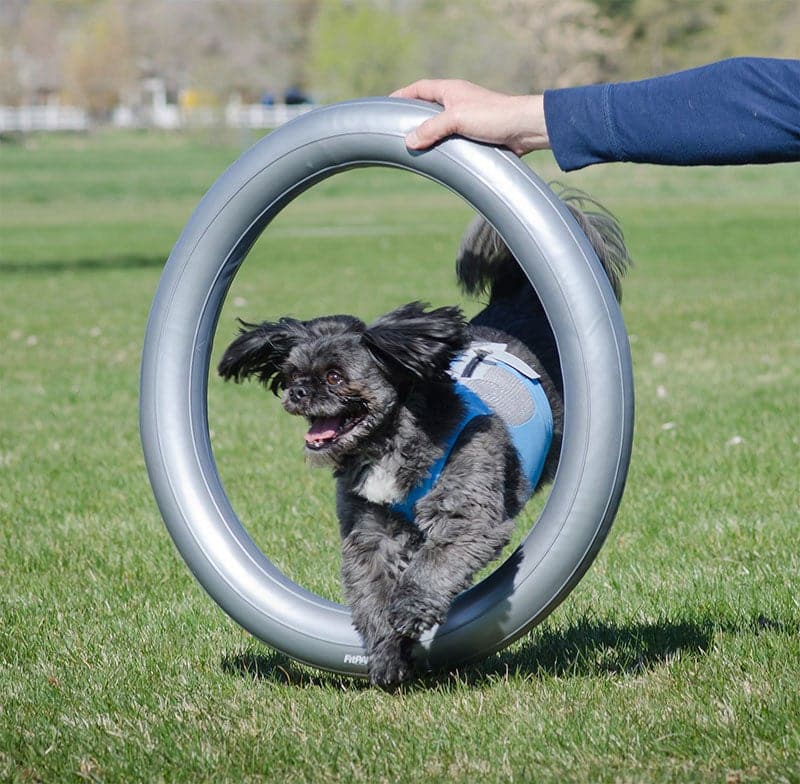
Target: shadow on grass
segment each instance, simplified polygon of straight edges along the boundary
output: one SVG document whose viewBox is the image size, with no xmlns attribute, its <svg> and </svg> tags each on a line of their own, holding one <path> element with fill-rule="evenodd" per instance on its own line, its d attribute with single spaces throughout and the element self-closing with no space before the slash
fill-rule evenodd
<svg viewBox="0 0 800 784">
<path fill-rule="evenodd" d="M 466 666 L 453 673 L 435 673 L 426 675 L 403 689 L 427 688 L 452 682 L 477 686 L 503 678 L 593 677 L 612 674 L 634 676 L 662 666 L 679 657 L 703 657 L 717 634 L 799 633 L 800 628 L 759 615 L 754 619 L 736 624 L 711 620 L 645 623 L 619 625 L 595 620 L 582 620 L 565 630 L 539 628 L 518 644 L 479 663 Z M 261 652 L 248 651 L 222 657 L 221 670 L 232 675 L 303 687 L 336 686 L 349 690 L 369 687 L 366 680 L 320 672 L 301 665 L 284 655 L 273 651 Z"/>
<path fill-rule="evenodd" d="M 350 691 L 371 688 L 366 679 L 349 676 L 343 676 L 321 671 L 302 665 L 283 654 L 276 651 L 267 650 L 266 652 L 247 651 L 223 656 L 221 660 L 221 669 L 226 674 L 254 680 L 261 680 L 303 688 L 314 687 L 338 687 Z"/>
<path fill-rule="evenodd" d="M 703 656 L 708 649 L 718 626 L 710 623 L 684 621 L 620 625 L 596 621 L 582 620 L 565 630 L 545 629 L 535 632 L 518 645 L 470 668 L 462 674 L 469 679 L 477 681 L 500 674 L 531 675 L 538 677 L 580 677 L 610 674 L 635 674 L 661 666 L 680 656 Z"/>
<path fill-rule="evenodd" d="M 166 260 L 166 255 L 121 254 L 100 257 L 34 261 L 12 260 L 0 262 L 0 274 L 50 274 L 58 272 L 77 271 L 98 271 L 163 267 Z"/>
</svg>

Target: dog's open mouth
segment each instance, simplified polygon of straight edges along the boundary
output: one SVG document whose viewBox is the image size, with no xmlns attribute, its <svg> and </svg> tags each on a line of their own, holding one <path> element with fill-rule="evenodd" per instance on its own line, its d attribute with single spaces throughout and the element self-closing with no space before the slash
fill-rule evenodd
<svg viewBox="0 0 800 784">
<path fill-rule="evenodd" d="M 337 440 L 357 426 L 366 416 L 365 411 L 352 415 L 342 415 L 331 417 L 310 417 L 311 425 L 305 436 L 305 444 L 307 448 L 316 451 L 324 449 L 334 444 Z"/>
</svg>

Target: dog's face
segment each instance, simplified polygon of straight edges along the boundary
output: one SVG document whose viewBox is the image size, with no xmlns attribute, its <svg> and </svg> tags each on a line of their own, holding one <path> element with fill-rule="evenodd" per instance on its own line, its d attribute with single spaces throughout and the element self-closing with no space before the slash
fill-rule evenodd
<svg viewBox="0 0 800 784">
<path fill-rule="evenodd" d="M 368 326 L 353 316 L 332 316 L 303 321 L 287 318 L 255 325 L 245 324 L 239 336 L 227 349 L 219 365 L 219 372 L 224 378 L 239 381 L 253 375 L 282 397 L 282 405 L 291 414 L 305 417 L 310 424 L 305 439 L 305 452 L 315 464 L 341 465 L 347 457 L 364 452 L 379 434 L 391 435 L 395 412 L 411 388 L 426 383 L 450 383 L 446 372 L 454 356 L 465 348 L 469 340 L 466 323 L 458 308 L 441 308 L 427 312 L 421 303 L 414 302 L 391 312 Z"/>
<path fill-rule="evenodd" d="M 381 369 L 359 335 L 347 332 L 337 335 L 330 335 L 299 342 L 293 347 L 281 368 L 282 404 L 289 413 L 305 417 L 310 425 L 305 437 L 305 450 L 314 463 L 340 463 L 342 457 L 362 450 L 369 437 L 380 429 L 396 410 L 400 391 Z"/>
</svg>

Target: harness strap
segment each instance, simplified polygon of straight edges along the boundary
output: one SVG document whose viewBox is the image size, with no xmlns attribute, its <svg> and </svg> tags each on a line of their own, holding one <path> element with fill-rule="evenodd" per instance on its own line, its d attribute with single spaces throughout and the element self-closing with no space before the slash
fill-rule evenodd
<svg viewBox="0 0 800 784">
<path fill-rule="evenodd" d="M 410 522 L 414 521 L 416 503 L 433 488 L 448 460 L 458 438 L 472 419 L 492 413 L 488 406 L 481 400 L 479 396 L 462 384 L 456 383 L 455 390 L 465 405 L 465 413 L 460 421 L 450 434 L 444 445 L 441 457 L 431 465 L 425 477 L 409 491 L 406 497 L 402 501 L 392 504 L 392 509 L 401 514 Z"/>
<path fill-rule="evenodd" d="M 490 343 L 474 343 L 455 359 L 449 371 L 455 382 L 455 390 L 464 404 L 465 414 L 444 443 L 441 457 L 433 463 L 423 479 L 411 489 L 403 500 L 392 504 L 392 509 L 401 514 L 410 522 L 414 521 L 416 504 L 432 489 L 441 474 L 460 435 L 473 418 L 494 413 L 498 413 L 505 423 L 518 454 L 523 475 L 528 479 L 531 494 L 539 481 L 552 440 L 553 428 L 552 411 L 539 379 L 539 375 L 523 361 L 506 350 L 506 344 Z M 502 412 L 495 412 L 478 394 L 469 387 L 470 379 L 477 379 L 492 369 L 499 369 L 517 379 L 530 399 L 520 402 L 533 409 L 531 415 L 524 421 L 503 417 Z"/>
</svg>

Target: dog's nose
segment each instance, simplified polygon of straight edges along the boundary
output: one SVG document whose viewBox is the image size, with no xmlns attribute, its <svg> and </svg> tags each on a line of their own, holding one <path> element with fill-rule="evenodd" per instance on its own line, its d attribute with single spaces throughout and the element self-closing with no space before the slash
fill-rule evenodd
<svg viewBox="0 0 800 784">
<path fill-rule="evenodd" d="M 308 397 L 310 393 L 309 390 L 306 386 L 298 385 L 290 387 L 289 391 L 289 398 L 294 403 L 301 403 L 304 399 Z"/>
</svg>

